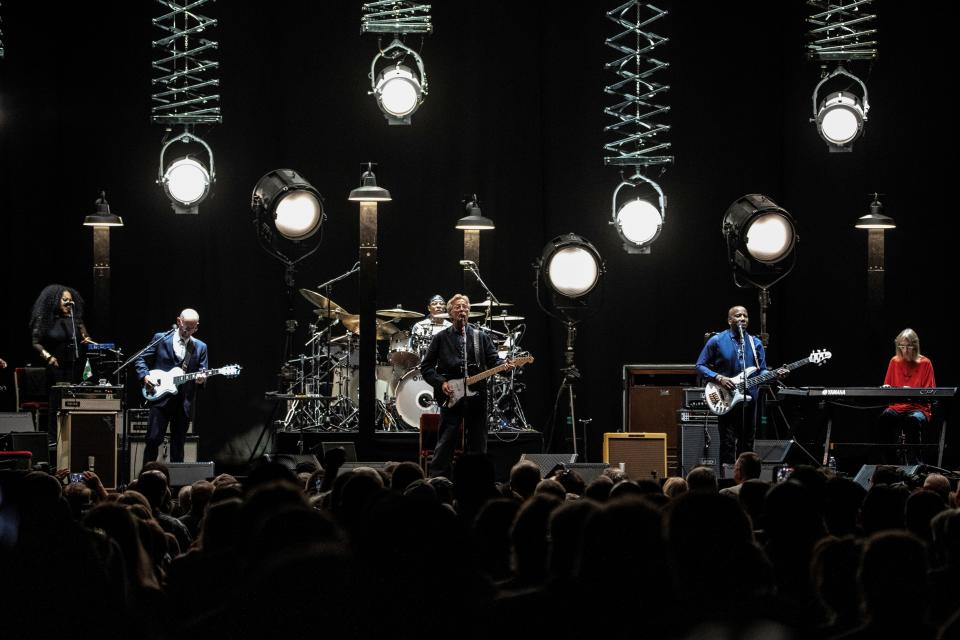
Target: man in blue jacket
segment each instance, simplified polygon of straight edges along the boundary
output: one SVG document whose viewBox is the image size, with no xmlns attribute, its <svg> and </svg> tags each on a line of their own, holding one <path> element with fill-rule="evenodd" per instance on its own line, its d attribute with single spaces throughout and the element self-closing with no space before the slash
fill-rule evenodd
<svg viewBox="0 0 960 640">
<path fill-rule="evenodd" d="M 208 369 L 208 352 L 206 343 L 193 337 L 199 326 L 199 315 L 194 309 L 183 309 L 176 322 L 176 331 L 164 338 L 164 333 L 156 333 L 151 341 L 155 343 L 138 357 L 135 364 L 139 379 L 148 392 L 154 392 L 155 385 L 149 378 L 150 369 L 167 371 L 179 366 L 186 374 Z M 193 380 L 180 385 L 175 394 L 166 395 L 149 404 L 148 429 L 143 463 L 156 460 L 169 423 L 171 434 L 170 461 L 183 463 L 185 442 L 191 416 L 192 404 L 197 384 L 203 384 L 206 378 L 202 375 Z"/>
</svg>

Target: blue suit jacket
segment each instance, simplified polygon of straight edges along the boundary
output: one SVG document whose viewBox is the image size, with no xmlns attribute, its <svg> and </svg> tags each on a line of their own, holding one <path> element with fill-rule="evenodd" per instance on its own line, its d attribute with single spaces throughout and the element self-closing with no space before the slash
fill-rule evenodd
<svg viewBox="0 0 960 640">
<path fill-rule="evenodd" d="M 167 371 L 182 364 L 175 354 L 173 343 L 176 331 L 141 354 L 134 363 L 141 384 L 152 368 Z M 189 344 L 187 357 L 189 358 L 185 372 L 189 373 L 209 368 L 207 345 L 202 341 L 192 337 L 191 342 L 193 350 L 191 354 Z M 182 398 L 186 412 L 190 414 L 190 406 L 197 383 L 191 381 L 180 386 L 176 395 L 172 395 L 157 401 L 156 405 L 162 406 L 172 398 Z M 154 335 L 150 342 L 155 341 L 162 336 L 164 331 Z"/>
</svg>

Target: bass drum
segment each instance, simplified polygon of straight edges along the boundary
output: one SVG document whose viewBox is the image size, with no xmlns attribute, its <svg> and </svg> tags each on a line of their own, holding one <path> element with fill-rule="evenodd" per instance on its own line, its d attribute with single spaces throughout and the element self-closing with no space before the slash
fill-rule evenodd
<svg viewBox="0 0 960 640">
<path fill-rule="evenodd" d="M 409 371 L 402 377 L 397 385 L 396 394 L 395 410 L 400 419 L 410 428 L 419 429 L 421 416 L 430 413 L 439 413 L 439 407 L 435 401 L 433 389 L 422 377 L 420 368 L 418 367 Z"/>
</svg>

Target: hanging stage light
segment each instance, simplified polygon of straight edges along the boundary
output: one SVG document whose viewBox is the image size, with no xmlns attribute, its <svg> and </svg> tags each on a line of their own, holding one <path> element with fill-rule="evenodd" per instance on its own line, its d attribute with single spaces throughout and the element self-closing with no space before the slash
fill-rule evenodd
<svg viewBox="0 0 960 640">
<path fill-rule="evenodd" d="M 198 214 L 198 204 L 204 201 L 209 194 L 215 178 L 213 153 L 209 146 L 200 138 L 185 130 L 167 142 L 161 149 L 157 183 L 162 186 L 175 212 L 185 214 Z M 171 144 L 178 143 L 188 144 L 192 142 L 199 144 L 206 150 L 210 164 L 209 170 L 202 162 L 191 156 L 180 157 L 164 167 L 164 157 Z"/>
<path fill-rule="evenodd" d="M 405 45 L 398 39 L 394 39 L 389 45 L 378 53 L 372 61 L 369 76 L 373 86 L 369 93 L 375 96 L 378 105 L 390 125 L 409 125 L 411 116 L 421 105 L 427 93 L 428 83 L 422 59 L 417 53 Z M 402 64 L 408 55 L 413 60 L 419 73 L 414 72 L 410 67 Z M 377 72 L 376 67 L 381 59 L 396 61 Z"/>
<path fill-rule="evenodd" d="M 284 261 L 296 262 L 319 248 L 320 236 L 309 246 L 304 242 L 317 234 L 326 218 L 321 194 L 295 170 L 279 169 L 268 173 L 259 180 L 252 193 L 252 207 L 261 245 L 269 252 Z M 300 254 L 292 260 L 286 253 Z"/>
<path fill-rule="evenodd" d="M 792 216 L 766 196 L 751 193 L 740 198 L 729 207 L 724 216 L 722 229 L 727 245 L 728 260 L 734 272 L 734 282 L 742 287 L 739 276 L 755 287 L 767 288 L 790 272 L 795 264 L 797 237 Z"/>
<path fill-rule="evenodd" d="M 575 234 L 571 233 L 554 238 L 545 247 L 538 265 L 539 270 L 549 288 L 555 293 L 568 299 L 576 299 L 584 297 L 592 291 L 600 281 L 604 271 L 603 261 L 595 247 L 587 240 Z"/>
<path fill-rule="evenodd" d="M 624 249 L 629 253 L 649 253 L 651 244 L 659 237 L 665 219 L 666 197 L 657 183 L 643 175 L 638 168 L 635 174 L 628 179 L 624 179 L 614 192 L 612 200 L 612 219 L 610 223 L 614 226 L 623 242 Z M 629 189 L 636 190 L 646 184 L 655 191 L 657 205 L 651 202 L 651 194 L 642 190 L 628 197 Z"/>
</svg>

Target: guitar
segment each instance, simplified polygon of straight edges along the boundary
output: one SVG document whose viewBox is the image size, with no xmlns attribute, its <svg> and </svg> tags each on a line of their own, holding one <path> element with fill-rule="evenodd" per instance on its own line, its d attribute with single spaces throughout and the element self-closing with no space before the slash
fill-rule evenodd
<svg viewBox="0 0 960 640">
<path fill-rule="evenodd" d="M 445 405 L 448 409 L 454 406 L 464 397 L 476 396 L 476 392 L 469 389 L 469 386 L 474 384 L 507 369 L 510 362 L 518 368 L 534 361 L 533 355 L 519 356 L 502 364 L 464 379 L 447 380 L 453 394 L 449 396 Z"/>
<path fill-rule="evenodd" d="M 757 371 L 757 367 L 751 366 L 736 376 L 729 379 L 736 385 L 734 389 L 730 390 L 713 381 L 707 382 L 704 389 L 705 399 L 710 411 L 717 415 L 724 415 L 742 401 L 748 401 L 752 400 L 747 392 L 757 386 L 778 377 L 776 370 L 772 370 L 752 378 L 750 376 Z M 805 365 L 813 363 L 819 366 L 832 357 L 831 352 L 824 350 L 814 350 L 808 357 L 789 364 L 781 368 L 790 371 Z M 744 384 L 744 376 L 746 376 L 746 384 Z"/>
<path fill-rule="evenodd" d="M 238 377 L 242 369 L 241 365 L 233 364 L 215 369 L 203 370 L 191 373 L 185 373 L 180 367 L 175 367 L 168 371 L 158 370 L 151 370 L 147 377 L 154 385 L 154 392 L 148 392 L 147 387 L 143 387 L 142 392 L 145 399 L 149 401 L 155 401 L 170 395 L 177 394 L 179 386 L 200 376 L 210 377 L 220 375 L 230 378 Z"/>
</svg>

